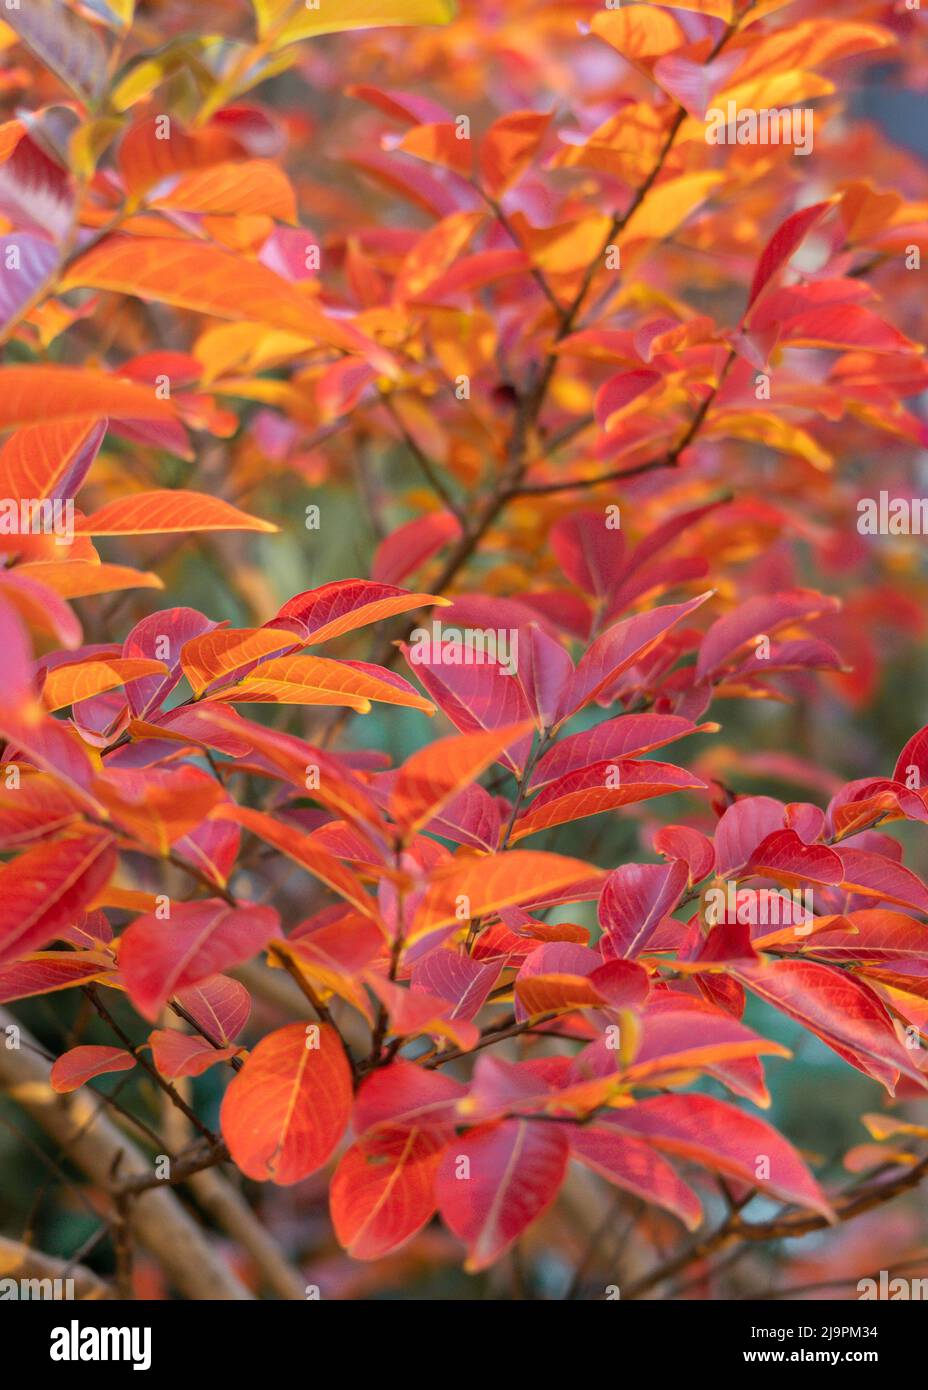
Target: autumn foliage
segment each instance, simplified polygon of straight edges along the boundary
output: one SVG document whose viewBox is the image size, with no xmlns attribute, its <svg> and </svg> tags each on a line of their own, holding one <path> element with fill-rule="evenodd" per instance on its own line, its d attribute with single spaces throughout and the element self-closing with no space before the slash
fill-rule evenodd
<svg viewBox="0 0 928 1390">
<path fill-rule="evenodd" d="M 860 529 L 859 500 L 903 493 L 926 432 L 916 401 L 928 383 L 917 313 L 928 211 L 919 162 L 855 115 L 854 96 L 876 67 L 915 88 L 928 76 L 922 14 L 892 0 L 694 0 L 602 6 L 583 0 L 355 0 L 27 0 L 3 13 L 0 145 L 0 946 L 0 1082 L 14 1095 L 22 1055 L 40 1056 L 60 1114 L 89 1087 L 106 1122 L 144 1121 L 131 1173 L 73 1160 L 115 1253 L 94 1265 L 125 1294 L 201 1297 L 204 1260 L 247 1296 L 349 1295 L 462 1266 L 511 1296 L 542 1283 L 550 1252 L 572 1294 L 604 1297 L 610 1220 L 639 1251 L 621 1295 L 715 1296 L 714 1253 L 836 1227 L 918 1186 L 928 1065 L 928 887 L 917 871 L 928 814 L 928 730 L 907 712 L 888 761 L 863 723 L 925 627 L 917 539 Z M 873 1102 L 843 1176 L 770 1117 L 766 1059 L 788 1059 L 810 1034 L 872 1083 Z M 165 1266 L 140 1210 L 187 1182 L 205 1244 L 187 1274 Z M 706 139 L 710 111 L 807 110 L 815 145 Z M 226 1225 L 206 1176 L 245 1208 Z M 365 1284 L 355 1262 L 384 1262 Z"/>
</svg>

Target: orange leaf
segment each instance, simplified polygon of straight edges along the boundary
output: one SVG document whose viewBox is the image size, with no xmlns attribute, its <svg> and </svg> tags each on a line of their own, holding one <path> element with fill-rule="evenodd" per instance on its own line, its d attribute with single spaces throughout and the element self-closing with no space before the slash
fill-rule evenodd
<svg viewBox="0 0 928 1390">
<path fill-rule="evenodd" d="M 58 289 L 89 288 L 107 290 L 158 301 L 226 319 L 247 319 L 306 335 L 346 351 L 357 352 L 366 342 L 360 335 L 327 318 L 306 294 L 265 266 L 199 243 L 149 237 L 110 236 L 72 264 Z"/>
<path fill-rule="evenodd" d="M 156 574 L 121 565 L 80 561 L 42 561 L 16 567 L 21 576 L 45 585 L 61 598 L 70 599 L 80 598 L 132 588 L 164 588 L 163 582 Z"/>
<path fill-rule="evenodd" d="M 151 202 L 151 207 L 175 209 L 196 213 L 249 215 L 260 214 L 294 224 L 297 220 L 296 201 L 292 186 L 284 171 L 268 160 L 221 163 L 185 174 L 168 193 Z"/>
<path fill-rule="evenodd" d="M 538 113 L 530 111 L 516 111 L 507 114 L 494 122 L 484 137 L 479 149 L 479 162 L 484 188 L 494 198 L 499 198 L 529 167 L 551 121 L 551 113 Z"/>
<path fill-rule="evenodd" d="M 53 421 L 18 430 L 9 437 L 0 453 L 0 496 L 42 499 L 55 495 L 59 486 L 86 450 L 95 449 L 103 430 L 95 420 Z"/>
<path fill-rule="evenodd" d="M 166 854 L 172 844 L 200 824 L 226 794 L 214 778 L 201 769 L 190 765 L 174 767 L 134 769 L 110 766 L 94 781 L 94 793 L 106 807 L 115 824 L 161 855 Z"/>
<path fill-rule="evenodd" d="M 129 681 L 146 675 L 166 674 L 168 669 L 163 662 L 144 658 L 106 658 L 101 660 L 88 660 L 56 667 L 48 672 L 42 692 L 42 698 L 46 708 L 52 712 L 125 684 Z"/>
<path fill-rule="evenodd" d="M 359 879 L 334 856 L 312 842 L 311 837 L 289 825 L 285 824 L 262 812 L 224 802 L 216 808 L 211 818 L 234 820 L 279 850 L 322 881 L 368 916 L 377 921 L 376 902 L 365 892 Z"/>
<path fill-rule="evenodd" d="M 185 643 L 181 652 L 181 663 L 184 673 L 194 692 L 198 695 L 216 680 L 273 653 L 282 651 L 295 645 L 294 635 L 289 631 L 272 628 L 236 629 L 220 628 L 203 634 Z"/>
<path fill-rule="evenodd" d="M 212 1066 L 237 1055 L 241 1050 L 237 1045 L 231 1045 L 220 1048 L 213 1047 L 207 1040 L 198 1036 L 186 1034 L 174 1029 L 155 1029 L 149 1036 L 153 1059 L 158 1072 L 167 1079 L 172 1080 L 182 1077 L 193 1077 L 201 1075 Z"/>
<path fill-rule="evenodd" d="M 398 148 L 427 162 L 445 167 L 464 178 L 470 178 L 473 165 L 473 147 L 469 138 L 463 138 L 458 135 L 460 127 L 454 122 L 418 125 L 408 132 L 398 144 Z"/>
<path fill-rule="evenodd" d="M 266 532 L 277 532 L 278 526 L 244 513 L 221 499 L 204 494 L 177 489 L 137 493 L 114 500 L 89 517 L 80 519 L 74 528 L 78 534 L 95 535 L 131 535 L 239 530 Z"/>
<path fill-rule="evenodd" d="M 513 851 L 491 856 L 462 855 L 434 871 L 416 912 L 407 941 L 412 942 L 444 925 L 477 917 L 502 907 L 537 900 L 554 891 L 565 890 L 604 876 L 604 871 L 578 860 L 551 853 L 528 851 Z"/>
<path fill-rule="evenodd" d="M 411 756 L 399 770 L 392 788 L 389 807 L 392 818 L 408 834 L 428 823 L 455 794 L 474 781 L 497 757 L 500 752 L 532 729 L 532 721 L 525 722 L 486 732 L 444 738 L 419 750 Z"/>
<path fill-rule="evenodd" d="M 165 420 L 175 418 L 171 402 L 157 399 L 152 388 L 89 369 L 57 366 L 9 366 L 0 369 L 0 429 L 29 426 L 50 421 L 78 421 L 108 417 L 138 420 Z"/>
<path fill-rule="evenodd" d="M 444 1132 L 398 1126 L 384 1126 L 354 1143 L 340 1159 L 330 1186 L 330 1209 L 337 1239 L 354 1259 L 375 1260 L 400 1247 L 426 1224 L 436 1210 L 435 1179 L 447 1136 Z"/>
<path fill-rule="evenodd" d="M 294 1023 L 269 1034 L 258 1044 L 227 1089 L 221 1108 L 221 1129 L 234 1162 L 248 1178 L 288 1185 L 304 1179 L 322 1167 L 331 1156 L 349 1122 L 352 1099 L 351 1071 L 340 1040 L 332 1026 Z"/>
<path fill-rule="evenodd" d="M 406 682 L 388 672 L 383 673 L 391 679 L 382 679 L 372 673 L 382 669 L 374 666 L 363 668 L 361 663 L 344 662 L 305 654 L 295 654 L 264 661 L 234 686 L 218 691 L 212 698 L 237 702 L 267 702 L 312 705 L 343 705 L 362 713 L 368 712 L 373 701 L 417 709 L 429 714 L 434 713 L 434 705 L 420 695 Z"/>
<path fill-rule="evenodd" d="M 661 8 L 649 4 L 624 7 L 616 10 L 600 11 L 594 14 L 591 23 L 592 32 L 615 48 L 632 63 L 658 58 L 685 45 L 686 37 L 678 21 Z"/>
</svg>

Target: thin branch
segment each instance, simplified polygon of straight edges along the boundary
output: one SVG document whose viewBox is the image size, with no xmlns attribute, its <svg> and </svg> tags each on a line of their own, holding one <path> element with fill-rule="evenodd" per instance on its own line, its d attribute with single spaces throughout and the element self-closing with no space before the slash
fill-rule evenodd
<svg viewBox="0 0 928 1390">
<path fill-rule="evenodd" d="M 487 205 L 516 248 L 521 251 L 523 247 L 509 218 L 499 201 L 488 193 L 477 179 L 470 181 L 475 190 Z M 530 274 L 549 303 L 560 316 L 564 311 L 564 307 L 557 298 L 539 266 L 531 266 Z"/>
<path fill-rule="evenodd" d="M 496 1027 L 482 1036 L 475 1046 L 469 1049 L 454 1048 L 440 1053 L 422 1063 L 425 1069 L 433 1069 L 463 1056 L 470 1056 L 475 1052 L 509 1038 L 532 1032 L 539 1025 L 552 1020 L 560 1016 L 561 1011 L 553 1011 L 519 1023 L 514 1023 L 500 1028 Z"/>
<path fill-rule="evenodd" d="M 126 1048 L 157 1085 L 171 1100 L 173 1104 L 198 1131 L 205 1138 L 214 1146 L 218 1146 L 222 1141 L 204 1125 L 172 1084 L 158 1072 L 154 1065 L 144 1055 L 144 1044 L 134 1044 L 102 1002 L 94 985 L 81 986 L 84 993 L 90 1000 L 98 1014 L 109 1026 Z"/>
<path fill-rule="evenodd" d="M 186 1182 L 195 1174 L 229 1161 L 230 1156 L 227 1146 L 221 1141 L 214 1143 L 201 1140 L 171 1159 L 169 1176 L 161 1177 L 149 1173 L 135 1174 L 122 1180 L 115 1179 L 113 1185 L 115 1192 L 124 1195 L 137 1195 L 148 1190 L 165 1186 L 175 1186 Z"/>
<path fill-rule="evenodd" d="M 436 467 L 403 421 L 392 398 L 382 390 L 380 394 L 383 405 L 401 436 L 406 447 L 415 460 L 430 486 L 444 504 L 465 530 L 468 523 L 467 515 L 450 492 Z"/>
<path fill-rule="evenodd" d="M 868 1182 L 848 1190 L 834 1206 L 836 1222 L 830 1221 L 824 1214 L 799 1212 L 780 1216 L 761 1223 L 746 1222 L 739 1212 L 731 1212 L 721 1226 L 639 1280 L 626 1294 L 627 1299 L 638 1298 L 696 1262 L 736 1241 L 759 1242 L 795 1238 L 842 1223 L 877 1207 L 918 1186 L 928 1173 L 928 1155 L 914 1167 L 905 1170 L 894 1179 L 886 1182 Z"/>
</svg>

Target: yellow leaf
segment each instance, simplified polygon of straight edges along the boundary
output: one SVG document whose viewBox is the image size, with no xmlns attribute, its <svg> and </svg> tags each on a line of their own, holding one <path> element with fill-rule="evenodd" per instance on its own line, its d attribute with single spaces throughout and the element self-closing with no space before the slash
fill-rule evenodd
<svg viewBox="0 0 928 1390">
<path fill-rule="evenodd" d="M 521 212 L 512 216 L 512 224 L 521 243 L 538 267 L 552 274 L 568 274 L 584 268 L 599 256 L 611 225 L 611 218 L 605 215 L 594 215 L 544 228 L 533 228 Z"/>
<path fill-rule="evenodd" d="M 454 0 L 341 0 L 335 5 L 329 0 L 319 0 L 316 6 L 310 7 L 300 0 L 254 0 L 259 35 L 262 39 L 275 36 L 275 46 L 282 46 L 307 37 L 361 28 L 427 24 L 446 24 L 455 15 Z"/>
<path fill-rule="evenodd" d="M 95 171 L 99 159 L 122 128 L 123 122 L 117 118 L 110 117 L 91 121 L 77 128 L 71 138 L 70 145 L 70 161 L 73 172 L 88 181 Z"/>
<path fill-rule="evenodd" d="M 718 171 L 686 174 L 658 185 L 648 196 L 632 216 L 621 235 L 620 244 L 648 238 L 661 239 L 673 233 L 693 211 L 724 178 Z"/>
<path fill-rule="evenodd" d="M 833 458 L 804 430 L 776 416 L 758 412 L 714 419 L 705 429 L 706 436 L 735 438 L 760 442 L 780 452 L 797 455 L 822 472 L 832 468 Z"/>
<path fill-rule="evenodd" d="M 315 339 L 283 330 L 271 330 L 266 324 L 250 322 L 219 324 L 206 330 L 197 340 L 192 353 L 203 366 L 202 385 L 208 386 L 231 370 L 257 372 L 285 363 L 310 351 L 314 345 Z"/>
<path fill-rule="evenodd" d="M 757 112 L 791 107 L 815 98 L 829 95 L 836 89 L 830 80 L 814 72 L 798 68 L 776 74 L 761 75 L 727 88 L 713 99 L 713 109 L 726 110 L 730 101 L 738 111 L 747 110 Z"/>
</svg>

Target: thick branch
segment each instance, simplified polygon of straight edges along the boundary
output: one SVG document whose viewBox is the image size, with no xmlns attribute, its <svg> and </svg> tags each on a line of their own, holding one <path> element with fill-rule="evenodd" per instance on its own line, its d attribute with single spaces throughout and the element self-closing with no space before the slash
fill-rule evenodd
<svg viewBox="0 0 928 1390">
<path fill-rule="evenodd" d="M 73 1289 L 76 1299 L 83 1300 L 110 1299 L 113 1295 L 112 1287 L 91 1270 L 82 1265 L 44 1253 L 22 1242 L 0 1236 L 0 1275 L 4 1278 L 73 1281 Z"/>
<path fill-rule="evenodd" d="M 117 1129 L 99 1107 L 98 1098 L 81 1090 L 64 1096 L 53 1091 L 49 1079 L 50 1067 L 36 1049 L 37 1045 L 12 1015 L 0 1008 L 0 1033 L 9 1027 L 18 1027 L 23 1045 L 16 1049 L 0 1044 L 0 1087 L 66 1152 L 70 1160 L 104 1191 L 109 1191 L 115 1165 L 122 1176 L 151 1174 L 151 1165 L 139 1149 Z M 158 1261 L 180 1293 L 190 1300 L 249 1300 L 251 1296 L 174 1195 L 163 1183 L 160 1188 L 145 1192 L 132 1202 L 129 1220 L 133 1235 Z"/>
</svg>

